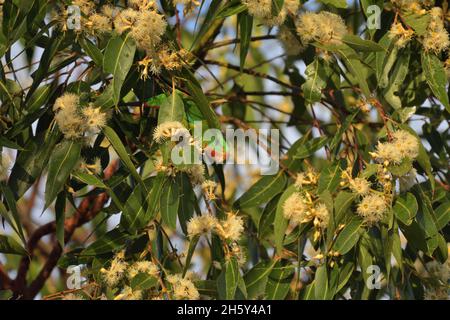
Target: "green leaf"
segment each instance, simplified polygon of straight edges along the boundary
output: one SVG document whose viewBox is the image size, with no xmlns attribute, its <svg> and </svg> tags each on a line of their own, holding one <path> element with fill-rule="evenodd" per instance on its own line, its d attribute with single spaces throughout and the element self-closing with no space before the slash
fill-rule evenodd
<svg viewBox="0 0 450 320">
<path fill-rule="evenodd" d="M 162 188 L 163 189 L 160 201 L 161 218 L 164 223 L 173 230 L 177 229 L 176 228 L 176 224 L 177 218 L 180 199 L 179 188 L 175 180 L 169 179 Z"/>
<path fill-rule="evenodd" d="M 185 276 L 190 266 L 190 263 L 193 256 L 195 252 L 195 249 L 200 238 L 200 236 L 198 235 L 196 235 L 190 239 L 189 244 L 188 252 L 187 253 L 185 262 L 185 266 L 183 270 L 183 277 Z"/>
<path fill-rule="evenodd" d="M 278 255 L 282 253 L 283 247 L 283 242 L 285 234 L 288 224 L 288 220 L 284 217 L 283 206 L 288 197 L 292 195 L 296 190 L 295 185 L 291 185 L 285 190 L 280 199 L 278 203 L 274 223 L 274 230 L 275 244 Z"/>
<path fill-rule="evenodd" d="M 337 237 L 332 250 L 339 252 L 339 254 L 344 255 L 349 251 L 355 246 L 359 239 L 362 222 L 359 218 L 354 218 L 347 224 Z"/>
<path fill-rule="evenodd" d="M 330 290 L 328 282 L 327 268 L 326 264 L 324 264 L 317 268 L 315 275 L 315 279 L 314 281 L 315 283 L 314 287 L 315 291 L 315 298 L 318 300 L 327 300 L 330 294 Z"/>
<path fill-rule="evenodd" d="M 319 178 L 317 191 L 319 194 L 327 190 L 331 192 L 335 192 L 340 181 L 341 177 L 341 169 L 338 163 L 337 165 L 333 165 L 325 167 L 322 171 Z"/>
<path fill-rule="evenodd" d="M 259 180 L 236 201 L 233 206 L 237 209 L 240 208 L 246 208 L 258 206 L 269 201 L 278 194 L 282 191 L 286 184 L 287 179 L 285 173 L 281 171 L 278 174 L 273 176 L 271 175 L 264 176 Z"/>
<path fill-rule="evenodd" d="M 162 188 L 161 186 L 165 185 L 168 178 L 165 174 L 160 174 L 155 177 L 155 180 L 147 198 L 148 200 L 148 206 L 147 211 L 145 215 L 145 220 L 147 221 L 154 217 L 158 211 L 160 203 L 161 194 L 162 192 Z"/>
<path fill-rule="evenodd" d="M 5 147 L 17 150 L 23 150 L 23 148 L 14 142 L 9 140 L 5 137 L 0 137 L 0 147 Z"/>
<path fill-rule="evenodd" d="M 399 196 L 393 207 L 393 211 L 395 215 L 400 221 L 406 225 L 410 225 L 415 217 L 418 209 L 418 204 L 416 199 L 414 195 L 410 193 L 408 193 Z"/>
<path fill-rule="evenodd" d="M 20 198 L 36 180 L 41 174 L 45 166 L 47 166 L 49 158 L 53 151 L 56 143 L 60 135 L 55 129 L 48 137 L 41 136 L 33 137 L 25 146 L 24 151 L 19 152 L 17 157 L 8 182 L 10 187 L 15 193 L 16 200 Z"/>
<path fill-rule="evenodd" d="M 219 129 L 221 128 L 220 122 L 216 114 L 212 108 L 199 83 L 195 77 L 192 72 L 187 69 L 183 69 L 182 77 L 184 77 L 186 81 L 185 83 L 189 93 L 196 104 L 196 105 L 206 120 L 210 128 L 214 128 Z"/>
<path fill-rule="evenodd" d="M 273 234 L 273 228 L 275 216 L 276 215 L 277 205 L 281 196 L 282 195 L 278 195 L 272 199 L 265 207 L 259 220 L 258 232 L 258 236 L 259 238 L 263 238 L 268 235 Z"/>
<path fill-rule="evenodd" d="M 80 45 L 85 52 L 93 61 L 97 66 L 101 67 L 103 64 L 103 60 L 104 58 L 102 53 L 99 48 L 95 45 L 88 39 L 84 37 L 80 37 L 79 42 Z M 114 74 L 113 72 L 110 73 Z"/>
<path fill-rule="evenodd" d="M 368 85 L 367 80 L 366 71 L 364 66 L 361 62 L 359 57 L 353 49 L 349 47 L 338 47 L 336 51 L 339 54 L 348 70 L 352 74 L 366 98 L 368 98 L 372 95 Z"/>
<path fill-rule="evenodd" d="M 27 251 L 18 243 L 11 237 L 6 235 L 0 235 L 0 253 L 9 254 L 20 255 L 25 256 L 27 255 Z"/>
<path fill-rule="evenodd" d="M 240 276 L 238 263 L 236 259 L 233 257 L 227 261 L 223 264 L 222 271 L 217 279 L 217 286 L 220 299 L 225 300 L 234 300 Z"/>
<path fill-rule="evenodd" d="M 122 161 L 128 169 L 133 177 L 146 189 L 145 185 L 142 180 L 141 176 L 138 174 L 134 165 L 129 156 L 129 154 L 125 147 L 122 143 L 119 137 L 113 129 L 107 126 L 103 127 L 103 132 L 115 150 Z"/>
<path fill-rule="evenodd" d="M 171 96 L 167 97 L 160 106 L 158 117 L 158 124 L 161 124 L 165 122 L 174 121 L 183 122 L 183 119 L 185 119 L 184 103 L 181 97 L 177 91 L 174 91 Z"/>
<path fill-rule="evenodd" d="M 15 199 L 11 189 L 6 185 L 2 182 L 0 182 L 0 190 L 9 208 L 9 213 L 6 209 L 3 203 L 0 201 L 0 214 L 10 225 L 20 238 L 25 245 L 26 243 L 24 233 L 22 228 L 22 224 L 21 219 L 19 213 L 17 209 L 17 203 Z"/>
<path fill-rule="evenodd" d="M 147 225 L 148 221 L 147 213 L 150 194 L 147 190 L 151 188 L 154 177 L 145 181 L 146 188 L 144 189 L 139 183 L 135 188 L 128 198 L 124 205 L 122 214 L 121 219 L 121 225 L 127 230 L 131 233 L 133 233 L 143 228 Z"/>
<path fill-rule="evenodd" d="M 321 100 L 322 91 L 326 86 L 326 82 L 327 76 L 325 70 L 319 60 L 320 59 L 315 59 L 312 63 L 307 66 L 305 71 L 306 79 L 305 83 L 301 86 L 307 103 L 312 104 Z"/>
<path fill-rule="evenodd" d="M 253 18 L 250 14 L 246 13 L 240 13 L 238 16 L 240 36 L 240 66 L 241 70 L 244 67 L 246 58 L 249 50 L 253 24 Z"/>
<path fill-rule="evenodd" d="M 349 280 L 352 274 L 355 267 L 353 263 L 349 262 L 339 269 L 339 274 L 338 281 L 335 292 L 337 293 L 344 288 L 346 284 Z"/>
<path fill-rule="evenodd" d="M 272 11 L 271 9 L 272 16 L 278 16 L 282 9 L 284 4 L 284 0 L 272 0 Z"/>
<path fill-rule="evenodd" d="M 381 51 L 385 51 L 385 49 L 380 45 L 373 41 L 369 40 L 365 40 L 356 35 L 351 34 L 347 34 L 342 37 L 342 41 L 348 45 L 355 50 L 364 52 L 365 51 L 372 52 Z"/>
<path fill-rule="evenodd" d="M 85 249 L 81 253 L 82 256 L 95 256 L 103 254 L 111 253 L 120 249 L 125 245 L 126 241 L 134 239 L 132 238 L 134 237 L 116 228 L 108 232 Z"/>
<path fill-rule="evenodd" d="M 299 147 L 293 157 L 295 159 L 302 159 L 306 158 L 310 156 L 315 152 L 325 146 L 328 141 L 327 137 L 323 136 L 323 137 L 314 138 L 308 141 L 304 144 Z"/>
<path fill-rule="evenodd" d="M 447 77 L 445 69 L 442 62 L 434 54 L 422 52 L 422 66 L 425 76 L 427 82 L 434 95 L 438 98 L 443 105 L 444 105 L 448 112 L 450 112 L 450 105 L 449 100 L 446 89 L 447 83 Z"/>
<path fill-rule="evenodd" d="M 112 83 L 113 91 L 113 99 L 116 106 L 119 103 L 121 90 L 122 86 L 129 71 L 132 65 L 136 48 L 136 44 L 129 33 L 124 38 L 117 36 L 110 39 L 105 50 L 105 53 L 103 61 L 103 67 L 104 71 L 113 75 Z"/>
<path fill-rule="evenodd" d="M 291 282 L 294 276 L 295 272 L 294 266 L 289 264 L 285 265 L 281 262 L 279 260 L 274 267 L 269 275 L 266 287 L 266 300 L 284 300 L 289 292 Z"/>
<path fill-rule="evenodd" d="M 146 290 L 156 286 L 158 283 L 158 279 L 155 277 L 146 273 L 140 273 L 133 277 L 131 281 L 130 285 L 133 290 Z"/>
<path fill-rule="evenodd" d="M 58 194 L 55 205 L 55 213 L 56 233 L 56 237 L 62 249 L 63 247 L 64 249 L 64 241 L 65 243 L 64 234 L 65 211 L 66 201 L 66 197 L 65 192 L 62 192 Z"/>
<path fill-rule="evenodd" d="M 188 176 L 184 173 L 177 176 L 178 182 L 181 188 L 181 193 L 178 216 L 181 228 L 186 236 L 187 234 L 187 223 L 189 219 L 193 216 L 194 208 L 196 204 L 196 197 Z"/>
<path fill-rule="evenodd" d="M 402 107 L 401 100 L 399 94 L 401 93 L 400 90 L 404 83 L 406 77 L 409 71 L 410 54 L 404 54 L 399 57 L 392 74 L 389 78 L 389 86 L 385 89 L 384 96 L 387 102 L 395 109 L 399 109 Z"/>
<path fill-rule="evenodd" d="M 409 12 L 404 13 L 406 14 L 402 14 L 402 19 L 408 26 L 412 27 L 418 36 L 422 36 L 426 33 L 429 23 L 430 19 L 430 15 L 426 14 L 422 14 Z"/>
<path fill-rule="evenodd" d="M 344 219 L 346 213 L 352 204 L 356 197 L 356 195 L 352 193 L 343 191 L 342 191 L 337 194 L 337 195 L 335 199 L 334 207 L 335 213 L 334 211 L 334 216 L 336 225 L 340 224 Z"/>
<path fill-rule="evenodd" d="M 45 208 L 48 208 L 49 206 L 57 196 L 57 195 L 63 188 L 70 174 L 79 161 L 82 144 L 82 142 L 78 141 L 63 140 L 61 143 L 56 146 L 49 160 L 48 174 L 45 191 Z"/>
<path fill-rule="evenodd" d="M 73 175 L 76 179 L 90 186 L 94 186 L 98 188 L 106 189 L 108 188 L 103 182 L 103 181 L 96 176 L 91 174 L 80 172 L 74 172 Z"/>
<path fill-rule="evenodd" d="M 244 11 L 247 10 L 247 6 L 245 4 L 238 2 L 240 3 L 235 4 L 231 2 L 227 5 L 220 9 L 219 12 L 216 17 L 217 19 L 221 19 L 239 14 Z"/>
<path fill-rule="evenodd" d="M 254 299 L 259 297 L 264 294 L 264 292 L 268 279 L 268 277 L 276 263 L 276 261 L 262 261 L 257 264 L 250 270 L 244 275 L 244 279 L 246 286 L 249 299 Z"/>
<path fill-rule="evenodd" d="M 34 93 L 31 96 L 27 103 L 27 110 L 29 113 L 33 113 L 37 110 L 47 102 L 50 96 L 50 92 L 52 91 L 52 87 L 49 85 L 44 85 L 39 87 L 38 87 Z"/>
<path fill-rule="evenodd" d="M 227 2 L 222 6 L 222 0 L 211 0 L 208 10 L 204 16 L 205 17 L 202 25 L 196 35 L 192 43 L 190 52 L 195 47 L 200 44 L 205 35 L 211 30 L 213 25 L 216 20 L 219 20 L 218 15 L 224 8 L 229 8 Z M 203 2 L 202 4 L 201 6 L 203 6 Z"/>
<path fill-rule="evenodd" d="M 450 201 L 446 201 L 436 208 L 434 212 L 436 217 L 436 225 L 438 229 L 439 230 L 443 229 L 450 221 Z"/>
<path fill-rule="evenodd" d="M 345 0 L 319 0 L 323 3 L 327 5 L 331 5 L 337 8 L 347 8 L 347 1 Z"/>
</svg>

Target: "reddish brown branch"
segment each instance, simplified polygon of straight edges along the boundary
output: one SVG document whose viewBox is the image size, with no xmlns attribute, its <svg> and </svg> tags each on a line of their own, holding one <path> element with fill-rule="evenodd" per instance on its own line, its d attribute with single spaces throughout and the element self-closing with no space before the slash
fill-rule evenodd
<svg viewBox="0 0 450 320">
<path fill-rule="evenodd" d="M 63 251 L 63 250 L 56 240 L 48 257 L 43 267 L 38 275 L 31 283 L 28 287 L 26 282 L 28 270 L 33 257 L 33 253 L 43 236 L 56 232 L 56 222 L 54 221 L 42 226 L 35 230 L 29 239 L 27 245 L 27 249 L 30 256 L 22 258 L 16 279 L 12 283 L 11 288 L 14 293 L 14 298 L 19 299 L 33 299 L 44 285 L 57 263 Z M 76 229 L 94 218 L 102 209 L 109 197 L 106 192 L 84 198 L 76 210 L 72 217 L 66 219 L 64 224 L 65 244 L 69 241 Z M 109 179 L 116 170 L 118 161 L 114 161 L 105 171 L 105 179 Z"/>
<path fill-rule="evenodd" d="M 2 265 L 0 265 L 0 290 L 6 290 L 11 289 L 12 285 L 12 281 L 9 277 L 6 271 L 4 270 Z"/>
</svg>

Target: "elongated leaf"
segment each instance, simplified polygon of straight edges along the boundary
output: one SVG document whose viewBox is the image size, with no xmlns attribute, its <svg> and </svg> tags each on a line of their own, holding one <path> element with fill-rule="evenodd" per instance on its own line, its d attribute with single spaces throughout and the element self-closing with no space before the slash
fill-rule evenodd
<svg viewBox="0 0 450 320">
<path fill-rule="evenodd" d="M 319 300 L 325 300 L 329 297 L 330 293 L 330 290 L 328 282 L 327 266 L 326 265 L 322 265 L 316 270 L 315 279 L 315 283 L 314 287 L 315 291 L 315 298 Z"/>
<path fill-rule="evenodd" d="M 146 189 L 145 185 L 142 180 L 141 176 L 137 173 L 136 169 L 125 147 L 122 143 L 119 137 L 113 129 L 107 126 L 103 127 L 103 132 L 123 162 L 130 172 L 133 177 Z"/>
<path fill-rule="evenodd" d="M 136 45 L 130 34 L 126 34 L 125 38 L 118 36 L 111 38 L 105 50 L 105 53 L 103 61 L 103 67 L 104 71 L 113 75 L 112 85 L 113 89 L 113 99 L 116 106 L 120 99 L 121 88 L 132 65 L 136 48 Z"/>
<path fill-rule="evenodd" d="M 283 171 L 274 176 L 264 176 L 259 180 L 246 192 L 235 202 L 234 207 L 237 208 L 245 208 L 258 206 L 271 200 L 275 196 L 281 192 L 286 184 L 287 178 Z"/>
<path fill-rule="evenodd" d="M 442 203 L 440 206 L 435 209 L 436 223 L 438 229 L 440 230 L 446 226 L 450 221 L 450 201 L 449 201 Z"/>
<path fill-rule="evenodd" d="M 331 5 L 337 8 L 347 8 L 347 1 L 345 0 L 321 0 L 319 1 L 325 4 L 330 5 Z"/>
<path fill-rule="evenodd" d="M 320 59 L 315 59 L 312 63 L 307 66 L 305 71 L 306 77 L 306 82 L 302 85 L 302 89 L 304 92 L 304 96 L 306 100 L 310 105 L 321 100 L 322 91 L 326 86 L 326 80 L 327 76 L 323 67 L 319 60 Z"/>
<path fill-rule="evenodd" d="M 56 233 L 56 237 L 62 249 L 63 247 L 64 249 L 64 229 L 65 215 L 66 197 L 65 192 L 62 192 L 58 194 L 55 205 L 55 211 Z"/>
<path fill-rule="evenodd" d="M 303 159 L 308 157 L 321 148 L 328 142 L 328 138 L 326 137 L 317 137 L 319 138 L 314 138 L 310 140 L 304 144 L 299 147 L 293 157 L 296 159 Z"/>
<path fill-rule="evenodd" d="M 0 182 L 0 187 L 1 193 L 5 199 L 7 204 L 9 208 L 9 213 L 6 209 L 2 202 L 1 204 L 0 211 L 0 215 L 6 219 L 6 220 L 18 235 L 24 244 L 26 243 L 24 233 L 22 228 L 22 224 L 20 216 L 16 206 L 17 204 L 15 200 L 12 192 L 9 187 L 4 184 L 5 183 Z"/>
<path fill-rule="evenodd" d="M 240 65 L 241 69 L 244 67 L 246 58 L 249 50 L 251 36 L 252 32 L 253 22 L 253 17 L 249 14 L 245 12 L 244 13 L 240 13 L 238 16 L 239 23 L 240 39 Z"/>
<path fill-rule="evenodd" d="M 418 204 L 416 199 L 413 194 L 409 193 L 404 194 L 406 195 L 401 195 L 397 200 L 393 208 L 393 211 L 395 215 L 400 221 L 406 225 L 410 225 L 416 215 L 418 208 Z"/>
<path fill-rule="evenodd" d="M 27 104 L 27 109 L 29 113 L 35 112 L 37 110 L 41 107 L 48 101 L 52 88 L 50 85 L 44 85 L 42 86 L 37 88 L 36 90 L 30 98 Z"/>
<path fill-rule="evenodd" d="M 186 80 L 186 85 L 192 97 L 198 108 L 202 114 L 205 118 L 210 128 L 215 128 L 220 129 L 220 122 L 216 114 L 212 108 L 200 85 L 194 75 L 188 69 L 184 69 L 182 75 Z"/>
<path fill-rule="evenodd" d="M 405 54 L 400 57 L 397 62 L 394 70 L 389 80 L 389 85 L 386 89 L 384 95 L 385 99 L 396 109 L 400 109 L 402 106 L 400 96 L 399 97 L 401 87 L 404 83 L 404 81 L 408 73 L 408 71 L 410 56 L 409 54 Z"/>
<path fill-rule="evenodd" d="M 6 235 L 0 235 L 0 253 L 10 254 L 26 256 L 27 254 L 26 250 L 18 243 L 11 237 Z"/>
<path fill-rule="evenodd" d="M 321 173 L 319 178 L 318 185 L 318 193 L 321 193 L 327 190 L 331 192 L 335 192 L 338 185 L 340 181 L 341 175 L 341 169 L 338 163 L 335 165 L 329 166 L 324 168 Z"/>
<path fill-rule="evenodd" d="M 130 284 L 132 289 L 137 291 L 138 290 L 144 290 L 149 289 L 153 287 L 158 284 L 158 279 L 155 277 L 151 275 L 144 273 L 139 273 L 131 280 L 131 284 Z"/>
<path fill-rule="evenodd" d="M 285 299 L 289 291 L 290 285 L 295 272 L 294 265 L 284 265 L 279 261 L 273 268 L 268 278 L 268 281 L 266 287 L 266 299 L 271 300 L 281 300 Z"/>
<path fill-rule="evenodd" d="M 48 163 L 50 156 L 53 151 L 60 134 L 55 130 L 46 138 L 42 136 L 35 137 L 28 142 L 25 146 L 24 151 L 19 152 L 10 176 L 8 183 L 11 189 L 15 194 L 16 199 L 20 198 L 36 180 L 41 174 L 44 168 Z"/>
<path fill-rule="evenodd" d="M 160 106 L 160 110 L 158 116 L 158 124 L 161 124 L 165 122 L 174 121 L 183 122 L 184 117 L 185 119 L 184 105 L 183 101 L 180 95 L 177 91 L 174 91 L 171 96 L 167 97 Z"/>
<path fill-rule="evenodd" d="M 373 41 L 369 40 L 365 40 L 361 38 L 358 36 L 350 34 L 347 34 L 343 36 L 342 41 L 354 49 L 358 51 L 366 51 L 371 52 L 382 51 L 386 50 L 382 46 Z"/>
<path fill-rule="evenodd" d="M 164 223 L 168 226 L 173 230 L 177 229 L 176 228 L 176 224 L 178 212 L 180 197 L 178 184 L 177 186 L 176 181 L 169 179 L 165 184 L 161 195 L 160 202 L 161 217 Z"/>
<path fill-rule="evenodd" d="M 185 276 L 190 266 L 190 263 L 192 259 L 194 252 L 195 254 L 195 249 L 200 238 L 200 237 L 198 234 L 190 239 L 188 251 L 187 256 L 186 254 L 185 266 L 183 270 L 183 277 Z"/>
<path fill-rule="evenodd" d="M 125 245 L 126 241 L 133 239 L 133 237 L 119 229 L 116 228 L 108 232 L 81 252 L 81 255 L 88 256 L 94 256 L 113 252 L 121 248 Z"/>
<path fill-rule="evenodd" d="M 448 112 L 450 112 L 450 105 L 449 100 L 446 89 L 447 83 L 447 78 L 445 69 L 442 62 L 434 54 L 422 52 L 422 66 L 425 76 L 427 82 L 434 95 L 438 98 L 443 105 L 444 105 Z"/>
<path fill-rule="evenodd" d="M 74 167 L 76 166 L 80 158 L 80 155 L 82 142 L 78 141 L 63 140 L 60 144 L 57 145 L 49 160 L 49 166 L 45 192 L 45 208 L 47 208 L 55 199 L 57 195 L 62 189 Z"/>
<path fill-rule="evenodd" d="M 360 234 L 360 230 L 362 222 L 360 219 L 355 218 L 348 223 L 340 233 L 337 238 L 334 244 L 333 249 L 343 255 L 352 249 L 358 241 Z"/>
<path fill-rule="evenodd" d="M 266 261 L 268 262 L 263 261 L 256 265 L 244 275 L 244 279 L 246 286 L 249 299 L 254 299 L 264 294 L 264 292 L 268 279 L 268 277 L 276 263 L 276 261 Z"/>
<path fill-rule="evenodd" d="M 89 39 L 82 37 L 80 37 L 79 43 L 88 56 L 92 59 L 95 64 L 100 67 L 103 65 L 103 60 L 104 58 L 102 53 L 99 48 L 92 43 Z M 114 74 L 113 72 L 110 73 Z"/>
<path fill-rule="evenodd" d="M 217 283 L 218 291 L 220 299 L 227 300 L 233 300 L 235 296 L 238 287 L 239 277 L 241 277 L 239 272 L 239 268 L 237 260 L 234 257 L 225 262 L 222 268 L 222 272 L 217 279 Z"/>
</svg>

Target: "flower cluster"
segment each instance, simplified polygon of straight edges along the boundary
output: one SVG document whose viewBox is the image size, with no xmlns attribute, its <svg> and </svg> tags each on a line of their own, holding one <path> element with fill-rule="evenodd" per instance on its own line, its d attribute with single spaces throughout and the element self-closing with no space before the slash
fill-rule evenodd
<svg viewBox="0 0 450 320">
<path fill-rule="evenodd" d="M 399 130 L 392 133 L 392 141 L 383 143 L 379 142 L 377 146 L 376 152 L 371 153 L 371 155 L 383 163 L 389 164 L 390 163 L 397 164 L 401 163 L 403 159 L 408 158 L 413 161 L 418 155 L 419 151 L 419 142 L 417 138 L 413 135 L 406 131 L 402 130 Z"/>
<path fill-rule="evenodd" d="M 191 279 L 187 276 L 183 278 L 179 273 L 174 275 L 168 275 L 166 279 L 170 284 L 172 288 L 171 292 L 174 299 L 179 300 L 198 300 L 200 296 L 198 291 Z"/>
<path fill-rule="evenodd" d="M 205 196 L 207 200 L 215 200 L 216 198 L 215 190 L 217 186 L 217 183 L 211 180 L 207 180 L 203 182 L 201 186 Z"/>
<path fill-rule="evenodd" d="M 448 48 L 450 44 L 449 35 L 445 28 L 443 20 L 444 19 L 442 9 L 438 7 L 435 7 L 430 10 L 430 21 L 427 28 L 427 31 L 423 39 L 423 45 L 425 50 L 434 52 L 436 54 L 440 53 Z"/>
<path fill-rule="evenodd" d="M 295 34 L 287 27 L 283 25 L 284 26 L 280 26 L 279 31 L 277 36 L 283 47 L 286 53 L 287 54 L 293 56 L 297 55 L 303 51 L 305 49 Z"/>
<path fill-rule="evenodd" d="M 125 252 L 121 251 L 115 255 L 108 269 L 103 268 L 100 270 L 103 280 L 109 289 L 121 288 L 118 295 L 113 299 L 118 300 L 139 300 L 143 298 L 143 292 L 140 290 L 133 290 L 129 285 L 135 276 L 139 274 L 146 274 L 156 278 L 160 278 L 160 272 L 157 265 L 150 261 L 136 261 L 131 264 L 125 261 Z"/>
<path fill-rule="evenodd" d="M 99 175 L 102 173 L 102 169 L 101 162 L 100 158 L 94 158 L 93 162 L 92 163 L 88 163 L 85 159 L 82 158 L 79 162 L 77 169 L 80 172 L 89 174 L 94 175 Z"/>
<path fill-rule="evenodd" d="M 358 215 L 362 217 L 366 225 L 372 225 L 382 220 L 385 214 L 387 207 L 386 201 L 383 195 L 375 194 L 377 193 L 373 193 L 363 197 L 362 201 L 358 204 L 357 211 Z"/>
<path fill-rule="evenodd" d="M 80 98 L 78 95 L 71 93 L 65 93 L 55 101 L 53 108 L 55 115 L 55 120 L 59 128 L 64 135 L 66 139 L 74 139 L 83 137 L 87 133 L 95 134 L 106 125 L 108 118 L 107 114 L 103 112 L 98 108 L 91 105 L 83 107 L 80 104 Z"/>
<path fill-rule="evenodd" d="M 127 269 L 129 265 L 124 261 L 125 256 L 124 252 L 119 252 L 114 258 L 111 262 L 110 268 L 106 269 L 102 268 L 101 273 L 103 274 L 103 278 L 108 287 L 113 288 L 117 286 L 118 284 L 126 274 Z"/>
<path fill-rule="evenodd" d="M 326 206 L 322 203 L 314 203 L 309 193 L 306 191 L 304 195 L 299 192 L 294 192 L 287 198 L 283 205 L 283 214 L 285 218 L 295 225 L 308 222 L 313 220 L 314 226 L 323 229 L 327 227 L 329 220 L 330 215 L 328 210 Z"/>
<path fill-rule="evenodd" d="M 228 212 L 225 220 L 220 220 L 210 214 L 203 215 L 194 217 L 189 220 L 187 226 L 188 233 L 190 237 L 198 235 L 206 234 L 210 232 L 214 232 L 215 233 L 224 240 L 237 241 L 240 239 L 244 230 L 244 220 L 239 216 L 232 212 Z"/>
<path fill-rule="evenodd" d="M 162 66 L 167 70 L 176 70 L 181 68 L 183 61 L 188 57 L 188 53 L 185 49 L 177 50 L 170 49 L 167 43 L 163 42 L 162 39 L 167 27 L 167 22 L 164 16 L 158 12 L 155 0 L 134 0 L 128 1 L 128 7 L 124 8 L 113 6 L 108 4 L 103 6 L 97 11 L 94 2 L 85 0 L 73 0 L 72 5 L 79 7 L 82 14 L 80 21 L 82 26 L 78 31 L 86 32 L 90 35 L 101 36 L 108 33 L 123 34 L 128 34 L 135 42 L 139 50 L 145 51 L 146 55 L 139 63 L 141 70 L 141 78 L 146 79 L 150 73 L 157 74 L 161 72 Z M 64 31 L 68 30 L 67 22 L 69 13 L 66 8 L 56 19 L 61 22 Z M 197 1 L 181 1 L 185 5 L 185 9 L 192 8 L 196 5 Z"/>
<path fill-rule="evenodd" d="M 402 23 L 399 22 L 393 23 L 389 32 L 389 38 L 394 39 L 396 39 L 395 45 L 400 48 L 401 48 L 405 47 L 407 43 L 411 40 L 414 34 L 414 30 L 410 28 L 406 29 L 403 27 Z"/>
<path fill-rule="evenodd" d="M 265 25 L 270 26 L 276 26 L 281 25 L 285 21 L 288 14 L 295 15 L 299 9 L 300 3 L 296 0 L 285 0 L 282 7 L 279 12 L 277 16 L 272 16 L 272 5 L 273 1 L 269 0 L 245 0 L 244 2 L 246 5 L 250 14 L 256 18 L 262 21 Z"/>
<path fill-rule="evenodd" d="M 307 44 L 314 41 L 327 44 L 341 44 L 341 38 L 348 32 L 344 21 L 340 16 L 330 12 L 323 11 L 319 13 L 315 13 L 309 12 L 301 14 L 296 23 L 297 32 L 304 44 Z"/>
<path fill-rule="evenodd" d="M 203 152 L 199 143 L 192 136 L 189 131 L 181 122 L 175 121 L 168 121 L 159 125 L 154 129 L 153 136 L 154 141 L 160 144 L 169 141 L 186 141 L 192 149 L 194 156 L 201 154 Z M 205 167 L 200 163 L 196 163 L 180 166 L 176 166 L 170 162 L 168 163 L 164 163 L 163 158 L 159 157 L 155 166 L 157 172 L 163 172 L 169 176 L 174 176 L 179 172 L 184 172 L 188 174 L 191 182 L 195 185 L 202 184 L 205 180 Z M 179 151 L 182 152 L 184 148 Z"/>
</svg>

